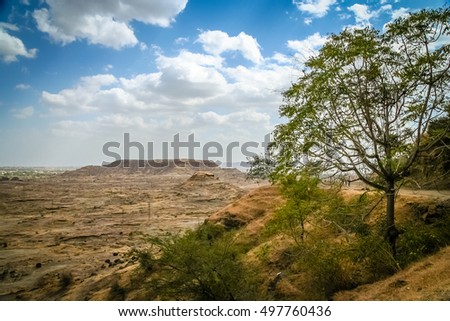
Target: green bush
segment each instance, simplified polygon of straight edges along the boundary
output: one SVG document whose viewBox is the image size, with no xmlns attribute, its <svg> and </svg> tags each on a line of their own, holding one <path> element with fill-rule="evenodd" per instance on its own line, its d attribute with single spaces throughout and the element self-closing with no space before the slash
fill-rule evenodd
<svg viewBox="0 0 450 321">
<path fill-rule="evenodd" d="M 268 225 L 266 229 L 266 234 L 270 235 L 279 232 L 285 233 L 291 237 L 297 243 L 304 241 L 307 233 L 306 226 L 311 215 L 318 211 L 324 198 L 324 191 L 318 187 L 319 179 L 308 175 L 305 172 L 300 175 L 296 175 L 292 174 L 279 178 L 281 193 L 286 197 L 286 203 L 276 213 L 274 217 Z"/>
<path fill-rule="evenodd" d="M 419 221 L 409 222 L 402 225 L 401 228 L 403 232 L 401 236 L 399 237 L 397 246 L 398 248 L 398 254 L 397 258 L 401 266 L 404 267 L 416 261 L 425 256 L 435 253 L 441 248 L 450 244 L 450 221 L 447 216 L 432 224 L 426 224 L 425 222 Z"/>
<path fill-rule="evenodd" d="M 306 274 L 306 280 L 304 295 L 304 300 L 329 300 L 335 292 L 352 288 L 355 286 L 352 276 L 352 271 L 347 268 L 347 259 L 346 254 L 342 245 L 323 240 L 318 240 L 300 248 L 299 264 L 301 264 Z"/>
<path fill-rule="evenodd" d="M 205 224 L 196 230 L 186 232 L 183 236 L 178 235 L 165 238 L 155 238 L 150 240 L 151 244 L 159 248 L 161 252 L 159 256 L 151 255 L 143 250 L 138 254 L 140 260 L 147 263 L 142 267 L 152 266 L 151 274 L 148 282 L 149 298 L 167 300 L 258 300 L 259 286 L 255 271 L 248 268 L 241 260 L 242 250 L 233 242 L 233 234 L 224 231 L 221 227 L 210 224 Z"/>
<path fill-rule="evenodd" d="M 389 244 L 381 234 L 372 231 L 371 233 L 362 236 L 358 236 L 350 245 L 351 260 L 357 265 L 359 272 L 359 278 L 358 282 L 361 284 L 370 283 L 381 279 L 391 275 L 399 271 L 401 268 L 393 256 Z"/>
</svg>

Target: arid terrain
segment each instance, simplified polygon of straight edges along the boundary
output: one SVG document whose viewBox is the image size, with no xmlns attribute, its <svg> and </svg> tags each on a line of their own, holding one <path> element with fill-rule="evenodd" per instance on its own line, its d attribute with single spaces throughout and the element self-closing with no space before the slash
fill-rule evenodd
<svg viewBox="0 0 450 321">
<path fill-rule="evenodd" d="M 126 256 L 131 249 L 142 246 L 145 235 L 162 235 L 166 233 L 175 233 L 198 226 L 210 215 L 245 193 L 246 188 L 250 188 L 256 183 L 246 180 L 243 173 L 235 169 L 178 167 L 174 166 L 162 169 L 112 168 L 91 166 L 47 178 L 24 181 L 0 181 L 0 213 L 1 217 L 0 234 L 0 300 L 93 300 L 92 294 L 110 284 L 116 272 L 134 264 L 132 258 Z"/>
<path fill-rule="evenodd" d="M 159 236 L 169 233 L 177 233 L 197 226 L 207 220 L 234 227 L 247 226 L 241 232 L 256 236 L 283 200 L 275 188 L 264 183 L 247 180 L 245 174 L 235 169 L 225 169 L 214 167 L 171 166 L 163 168 L 123 168 L 90 166 L 50 177 L 28 180 L 0 181 L 0 300 L 108 300 L 108 292 L 114 282 L 126 282 L 138 264 L 129 250 L 145 247 L 145 236 Z M 442 299 L 449 298 L 449 250 L 446 249 L 422 262 L 381 283 L 370 285 L 337 295 L 335 299 L 354 300 L 374 299 L 391 300 L 403 300 Z M 447 201 L 450 197 L 449 192 L 421 192 L 405 191 L 399 197 L 399 213 L 405 213 L 410 202 L 431 204 L 435 201 Z M 343 193 L 359 193 L 362 186 L 355 185 Z M 127 299 L 139 299 L 139 293 L 131 294 Z"/>
</svg>

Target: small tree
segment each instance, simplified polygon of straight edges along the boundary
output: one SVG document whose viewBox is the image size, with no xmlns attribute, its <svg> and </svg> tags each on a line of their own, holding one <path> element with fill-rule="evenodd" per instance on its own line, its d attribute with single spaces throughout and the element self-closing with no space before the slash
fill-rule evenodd
<svg viewBox="0 0 450 321">
<path fill-rule="evenodd" d="M 273 158 L 267 155 L 263 156 L 264 155 L 255 155 L 248 159 L 248 164 L 250 165 L 250 169 L 247 173 L 248 178 L 253 179 L 270 179 L 273 172 L 276 166 L 275 162 L 274 162 Z"/>
<path fill-rule="evenodd" d="M 280 184 L 281 193 L 286 197 L 286 203 L 277 212 L 273 220 L 269 225 L 269 229 L 286 231 L 298 245 L 305 240 L 306 232 L 306 224 L 311 215 L 320 208 L 325 198 L 322 190 L 318 188 L 319 179 L 310 175 L 306 172 L 297 174 L 289 174 L 281 177 L 277 180 Z"/>
<path fill-rule="evenodd" d="M 307 164 L 318 166 L 324 171 L 353 172 L 365 183 L 377 189 L 384 191 L 387 199 L 386 235 L 395 256 L 395 244 L 399 234 L 395 224 L 394 209 L 395 195 L 399 182 L 407 175 L 417 156 L 424 147 L 421 141 L 432 120 L 440 116 L 449 104 L 449 92 L 450 44 L 446 41 L 450 35 L 450 9 L 429 10 L 424 10 L 399 19 L 387 25 L 384 34 L 372 28 L 346 30 L 329 38 L 317 56 L 310 58 L 302 75 L 284 94 L 284 103 L 280 108 L 280 115 L 287 118 L 289 122 L 277 126 L 274 135 L 274 146 L 279 150 L 276 161 L 279 173 L 293 172 Z"/>
</svg>

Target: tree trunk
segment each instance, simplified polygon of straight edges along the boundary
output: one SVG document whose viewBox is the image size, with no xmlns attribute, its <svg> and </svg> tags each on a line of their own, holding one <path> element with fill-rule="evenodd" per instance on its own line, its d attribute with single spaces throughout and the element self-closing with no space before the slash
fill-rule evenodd
<svg viewBox="0 0 450 321">
<path fill-rule="evenodd" d="M 396 256 L 396 242 L 399 235 L 399 231 L 397 229 L 395 225 L 395 185 L 392 181 L 388 183 L 388 188 L 386 191 L 387 206 L 386 209 L 387 214 L 386 229 L 386 238 L 390 244 L 392 253 L 395 258 Z"/>
</svg>

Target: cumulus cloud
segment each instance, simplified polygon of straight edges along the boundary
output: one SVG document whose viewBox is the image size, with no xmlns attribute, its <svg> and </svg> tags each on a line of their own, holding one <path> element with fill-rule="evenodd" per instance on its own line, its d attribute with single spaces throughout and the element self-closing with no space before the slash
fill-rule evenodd
<svg viewBox="0 0 450 321">
<path fill-rule="evenodd" d="M 51 113 L 58 115 L 65 115 L 74 114 L 82 112 L 90 112 L 98 110 L 99 106 L 97 102 L 101 101 L 103 92 L 108 91 L 109 90 L 104 88 L 110 86 L 118 81 L 113 75 L 107 74 L 99 75 L 81 78 L 79 85 L 73 88 L 64 89 L 55 94 L 45 91 L 42 92 L 41 99 L 44 104 L 48 106 Z M 113 92 L 110 96 L 114 96 Z"/>
<path fill-rule="evenodd" d="M 133 20 L 162 27 L 168 27 L 174 21 L 176 16 L 184 10 L 188 0 L 170 0 L 162 1 L 154 0 L 129 2 L 122 0 L 77 1 L 65 0 L 45 0 L 49 7 L 35 10 L 32 15 L 36 21 L 39 30 L 48 34 L 54 41 L 67 44 L 79 39 L 85 39 L 90 43 L 118 49 L 129 46 L 134 46 L 139 43 L 130 24 Z"/>
<path fill-rule="evenodd" d="M 53 115 L 66 116 L 87 113 L 139 113 L 145 111 L 150 111 L 154 114 L 184 110 L 191 112 L 206 108 L 248 108 L 257 106 L 271 108 L 275 110 L 280 102 L 280 92 L 288 87 L 291 80 L 292 69 L 287 65 L 268 64 L 260 65 L 250 68 L 239 66 L 232 68 L 223 66 L 223 58 L 217 56 L 190 52 L 184 50 L 175 56 L 157 55 L 156 61 L 158 72 L 139 74 L 129 78 L 122 77 L 118 79 L 110 74 L 102 74 L 81 78 L 78 84 L 71 88 L 67 88 L 55 93 L 44 91 L 41 96 L 41 101 Z"/>
<path fill-rule="evenodd" d="M 295 56 L 302 61 L 306 60 L 312 56 L 316 55 L 319 49 L 323 46 L 326 41 L 327 37 L 321 35 L 317 32 L 312 35 L 308 36 L 305 40 L 288 40 L 287 46 L 291 49 L 295 50 L 296 52 Z"/>
<path fill-rule="evenodd" d="M 297 0 L 293 0 L 293 2 L 300 11 L 307 13 L 315 17 L 320 18 L 325 16 L 328 12 L 331 6 L 335 4 L 337 0 L 303 0 L 299 1 Z"/>
<path fill-rule="evenodd" d="M 278 118 L 278 108 L 282 101 L 281 92 L 287 89 L 298 75 L 292 67 L 293 59 L 280 53 L 275 54 L 269 58 L 254 59 L 261 62 L 245 66 L 230 66 L 221 54 L 232 46 L 215 47 L 213 41 L 204 43 L 210 45 L 200 52 L 181 50 L 174 55 L 165 54 L 162 50 L 154 50 L 156 71 L 125 77 L 117 77 L 108 73 L 83 77 L 74 86 L 53 92 L 44 91 L 41 95 L 42 106 L 52 115 L 51 119 L 58 119 L 52 126 L 52 134 L 62 137 L 82 136 L 86 140 L 91 136 L 98 140 L 109 141 L 113 140 L 120 141 L 123 133 L 129 132 L 133 141 L 147 142 L 170 141 L 175 133 L 195 133 L 195 138 L 202 142 L 213 141 L 225 144 L 231 141 L 258 141 L 273 129 L 273 124 Z M 317 33 L 300 42 L 293 41 L 289 43 L 296 55 L 306 47 L 316 51 L 322 43 L 322 37 Z M 234 38 L 224 33 L 225 39 Z"/>
<path fill-rule="evenodd" d="M 18 60 L 18 57 L 32 58 L 36 57 L 37 49 L 27 49 L 22 40 L 9 34 L 8 31 L 18 31 L 17 26 L 7 23 L 0 23 L 0 56 L 3 61 L 7 63 L 13 62 Z"/>
<path fill-rule="evenodd" d="M 368 5 L 355 4 L 347 8 L 354 13 L 356 22 L 359 23 L 368 23 L 370 19 L 376 16 L 377 14 L 376 12 L 372 12 L 370 11 Z"/>
<path fill-rule="evenodd" d="M 30 118 L 34 113 L 34 108 L 33 106 L 29 106 L 18 110 L 16 109 L 14 109 L 12 110 L 13 116 L 19 119 L 23 119 Z"/>
<path fill-rule="evenodd" d="M 392 10 L 392 6 L 390 5 L 384 5 L 377 10 L 370 10 L 370 8 L 366 5 L 359 4 L 355 4 L 347 8 L 353 13 L 355 17 L 356 23 L 361 26 L 370 25 L 370 20 L 377 17 L 383 12 Z"/>
<path fill-rule="evenodd" d="M 220 55 L 225 52 L 230 51 L 237 51 L 241 53 L 244 58 L 257 64 L 261 63 L 263 60 L 260 50 L 260 46 L 255 38 L 243 32 L 240 33 L 236 36 L 230 36 L 225 32 L 218 30 L 202 32 L 198 37 L 197 42 L 201 43 L 205 52 L 215 55 Z"/>
<path fill-rule="evenodd" d="M 140 116 L 146 113 L 166 119 L 173 118 L 173 115 L 189 115 L 186 119 L 192 118 L 192 113 L 219 110 L 234 112 L 239 109 L 260 111 L 269 110 L 275 115 L 281 100 L 281 92 L 288 88 L 298 75 L 291 66 L 296 60 L 277 52 L 272 58 L 265 59 L 262 57 L 257 59 L 261 63 L 250 66 L 239 65 L 232 67 L 227 65 L 224 58 L 219 55 L 230 46 L 216 47 L 214 41 L 205 41 L 205 53 L 197 53 L 186 50 L 182 50 L 174 56 L 165 55 L 162 51 L 156 51 L 155 63 L 157 68 L 156 72 L 136 74 L 131 77 L 116 78 L 113 74 L 100 74 L 81 78 L 75 86 L 55 92 L 42 91 L 41 102 L 52 115 L 67 117 L 80 114 L 115 115 L 123 114 Z M 288 41 L 287 46 L 294 51 L 294 58 L 306 59 L 317 52 L 326 39 L 317 32 L 305 39 Z M 233 38 L 224 33 L 219 34 L 227 39 Z M 103 117 L 104 121 L 113 119 Z M 201 35 L 212 35 L 208 32 Z"/>
</svg>

